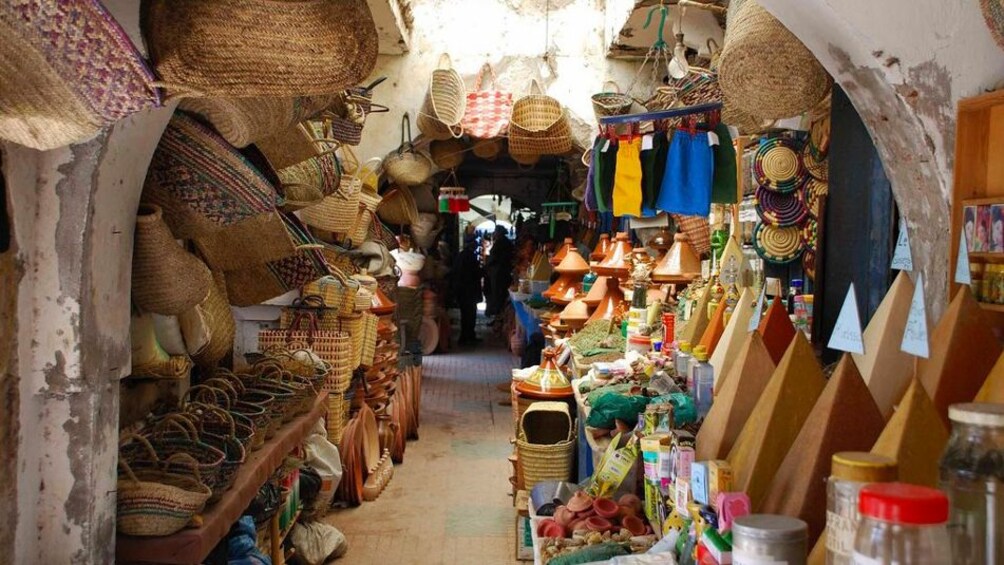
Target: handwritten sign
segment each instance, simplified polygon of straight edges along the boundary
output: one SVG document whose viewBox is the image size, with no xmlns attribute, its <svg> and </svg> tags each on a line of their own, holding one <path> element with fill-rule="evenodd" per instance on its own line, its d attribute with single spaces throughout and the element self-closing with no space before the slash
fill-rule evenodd
<svg viewBox="0 0 1004 565">
<path fill-rule="evenodd" d="M 854 285 L 851 282 L 829 342 L 828 348 L 851 353 L 865 354 L 860 320 Z"/>
<path fill-rule="evenodd" d="M 915 289 L 901 344 L 901 350 L 915 356 L 925 358 L 929 358 L 929 345 L 926 309 L 924 298 L 924 287 L 922 274 L 918 274 Z"/>
<path fill-rule="evenodd" d="M 913 271 L 912 253 L 911 252 L 908 228 L 905 220 L 901 220 L 900 225 L 900 229 L 891 265 L 891 269 L 905 271 Z"/>
<path fill-rule="evenodd" d="M 753 314 L 750 319 L 748 327 L 748 332 L 752 332 L 758 329 L 763 312 L 763 307 L 766 296 L 765 291 L 767 290 L 764 288 L 756 301 Z"/>
<path fill-rule="evenodd" d="M 960 234 L 959 244 L 955 274 L 955 282 L 960 284 L 971 285 L 971 276 L 965 231 L 961 229 Z"/>
</svg>

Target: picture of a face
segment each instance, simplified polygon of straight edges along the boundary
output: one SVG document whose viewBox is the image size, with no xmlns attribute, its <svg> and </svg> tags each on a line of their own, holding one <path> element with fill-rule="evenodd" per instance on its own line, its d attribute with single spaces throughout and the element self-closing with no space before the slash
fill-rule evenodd
<svg viewBox="0 0 1004 565">
<path fill-rule="evenodd" d="M 968 206 L 964 208 L 964 229 L 967 245 L 967 250 L 971 252 L 976 250 L 974 248 L 975 235 L 976 213 L 976 208 L 972 206 Z"/>
<path fill-rule="evenodd" d="M 978 206 L 977 213 L 976 240 L 974 244 L 975 250 L 979 252 L 985 252 L 990 251 L 991 221 L 991 213 L 990 206 Z"/>
<path fill-rule="evenodd" d="M 991 247 L 990 251 L 995 252 L 1004 252 L 1004 206 L 998 205 L 994 205 L 991 209 L 992 224 L 991 235 Z"/>
</svg>

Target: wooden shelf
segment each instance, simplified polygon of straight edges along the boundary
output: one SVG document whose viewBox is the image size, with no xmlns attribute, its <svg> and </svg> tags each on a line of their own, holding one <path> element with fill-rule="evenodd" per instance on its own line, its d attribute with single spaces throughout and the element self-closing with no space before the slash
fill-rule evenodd
<svg viewBox="0 0 1004 565">
<path fill-rule="evenodd" d="M 184 529 L 170 536 L 156 537 L 138 537 L 119 534 L 116 541 L 116 562 L 122 564 L 126 563 L 165 564 L 185 565 L 202 563 L 217 544 L 228 535 L 231 527 L 242 515 L 261 487 L 281 464 L 289 453 L 304 440 L 316 423 L 327 411 L 327 393 L 321 393 L 309 412 L 284 425 L 273 438 L 269 440 L 259 449 L 250 453 L 238 472 L 233 487 L 224 494 L 219 502 L 204 511 L 202 515 L 203 522 L 201 527 Z"/>
<path fill-rule="evenodd" d="M 983 262 L 1004 262 L 1004 252 L 969 252 L 969 257 L 971 261 L 976 260 Z"/>
<path fill-rule="evenodd" d="M 1004 196 L 999 197 L 993 197 L 977 198 L 963 199 L 962 202 L 963 206 L 975 206 L 999 204 L 1004 204 Z"/>
<path fill-rule="evenodd" d="M 985 310 L 995 312 L 1004 312 L 1004 304 L 996 304 L 980 302 L 980 306 Z"/>
</svg>

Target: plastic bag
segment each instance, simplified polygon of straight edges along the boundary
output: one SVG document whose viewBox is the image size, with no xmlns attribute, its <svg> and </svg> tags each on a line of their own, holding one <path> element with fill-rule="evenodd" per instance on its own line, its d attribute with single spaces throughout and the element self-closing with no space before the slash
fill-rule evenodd
<svg viewBox="0 0 1004 565">
<path fill-rule="evenodd" d="M 292 542 L 300 561 L 306 565 L 322 565 L 345 554 L 348 548 L 346 537 L 336 527 L 320 522 L 312 522 L 304 524 L 299 523 L 295 524 L 291 533 Z"/>
<path fill-rule="evenodd" d="M 595 428 L 610 429 L 615 428 L 615 420 L 620 419 L 632 428 L 636 425 L 640 413 L 644 411 L 649 401 L 648 397 L 640 396 L 626 396 L 615 393 L 607 393 L 597 398 L 586 421 L 587 426 Z"/>
<path fill-rule="evenodd" d="M 308 515 L 324 515 L 330 506 L 343 474 L 342 466 L 338 448 L 328 440 L 324 421 L 322 419 L 317 422 L 304 443 L 304 463 L 317 471 L 321 479 L 321 487 L 315 502 Z"/>
</svg>

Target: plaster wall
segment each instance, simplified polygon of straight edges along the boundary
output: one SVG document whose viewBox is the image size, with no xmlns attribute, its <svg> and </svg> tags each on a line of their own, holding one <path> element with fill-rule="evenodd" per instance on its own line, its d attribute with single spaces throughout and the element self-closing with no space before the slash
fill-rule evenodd
<svg viewBox="0 0 1004 565">
<path fill-rule="evenodd" d="M 759 0 L 770 11 L 806 44 L 844 89 L 873 136 L 901 213 L 908 223 L 915 265 L 923 273 L 932 319 L 939 317 L 946 304 L 948 271 L 949 235 L 949 197 L 952 187 L 957 101 L 994 89 L 1004 75 L 1004 57 L 986 27 L 977 1 L 953 0 Z"/>
</svg>

